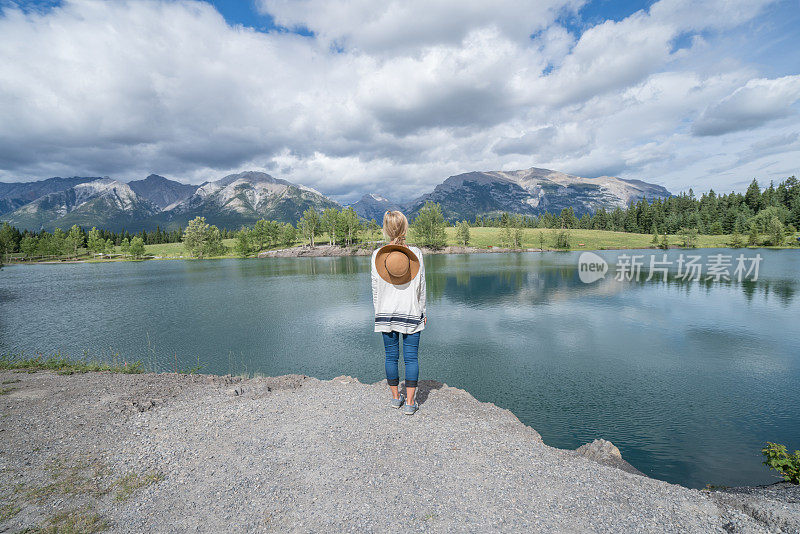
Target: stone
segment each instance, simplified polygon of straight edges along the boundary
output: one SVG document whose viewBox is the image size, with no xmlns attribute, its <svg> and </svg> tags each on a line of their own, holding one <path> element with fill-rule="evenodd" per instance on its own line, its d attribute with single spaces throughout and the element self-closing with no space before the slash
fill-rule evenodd
<svg viewBox="0 0 800 534">
<path fill-rule="evenodd" d="M 575 453 L 601 464 L 617 468 L 627 472 L 643 476 L 646 476 L 640 471 L 623 459 L 620 450 L 612 443 L 604 439 L 595 439 L 593 442 L 585 444 L 576 449 Z"/>
</svg>

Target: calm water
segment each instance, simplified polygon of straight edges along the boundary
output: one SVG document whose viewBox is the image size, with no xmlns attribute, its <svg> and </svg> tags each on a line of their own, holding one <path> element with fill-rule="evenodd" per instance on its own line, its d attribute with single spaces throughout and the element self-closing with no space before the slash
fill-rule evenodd
<svg viewBox="0 0 800 534">
<path fill-rule="evenodd" d="M 765 483 L 776 480 L 761 464 L 759 450 L 767 439 L 800 449 L 800 353 L 798 281 L 800 254 L 793 251 L 748 250 L 744 254 L 763 256 L 757 283 L 678 282 L 617 282 L 613 274 L 618 252 L 599 252 L 612 266 L 605 279 L 584 285 L 577 276 L 577 253 L 539 253 L 432 256 L 426 257 L 429 321 L 420 344 L 421 379 L 436 379 L 470 391 L 475 397 L 510 409 L 525 423 L 537 429 L 549 445 L 571 449 L 600 436 L 614 442 L 631 463 L 650 476 L 699 488 L 708 483 L 731 485 Z M 182 261 L 71 265 L 7 266 L 0 273 L 0 352 L 62 352 L 79 358 L 87 350 L 93 357 L 139 359 L 155 370 L 188 369 L 200 363 L 204 373 L 299 373 L 325 378 L 348 374 L 369 382 L 383 379 L 383 351 L 379 334 L 373 333 L 368 258 L 303 258 L 260 260 Z M 670 259 L 676 260 L 681 251 L 670 251 Z"/>
</svg>

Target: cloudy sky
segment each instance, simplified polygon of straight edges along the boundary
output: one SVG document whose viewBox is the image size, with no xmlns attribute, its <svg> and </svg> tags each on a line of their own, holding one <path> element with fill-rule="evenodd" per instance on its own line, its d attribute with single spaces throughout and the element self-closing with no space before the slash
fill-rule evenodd
<svg viewBox="0 0 800 534">
<path fill-rule="evenodd" d="M 342 202 L 354 201 L 365 192 L 378 192 L 402 201 L 427 191 L 450 175 L 473 170 L 508 170 L 542 167 L 590 177 L 612 175 L 655 182 L 675 192 L 688 189 L 743 190 L 753 177 L 765 182 L 799 173 L 800 145 L 800 0 L 660 0 L 652 3 L 609 0 L 429 0 L 31 1 L 0 0 L 0 181 L 23 181 L 57 176 L 106 175 L 127 181 L 155 173 L 184 182 L 198 183 L 241 170 L 260 170 L 313 187 Z"/>
</svg>

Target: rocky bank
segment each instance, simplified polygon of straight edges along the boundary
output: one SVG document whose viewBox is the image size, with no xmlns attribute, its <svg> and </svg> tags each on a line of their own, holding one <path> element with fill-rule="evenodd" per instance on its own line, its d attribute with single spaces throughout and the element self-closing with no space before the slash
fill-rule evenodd
<svg viewBox="0 0 800 534">
<path fill-rule="evenodd" d="M 546 446 L 535 430 L 522 424 L 511 412 L 477 400 L 465 391 L 432 381 L 420 382 L 420 412 L 410 417 L 390 408 L 385 383 L 363 384 L 349 376 L 323 381 L 300 375 L 247 379 L 199 375 L 90 373 L 64 376 L 48 372 L 29 373 L 0 372 L 3 394 L 0 399 L 0 532 L 40 527 L 77 526 L 79 532 L 106 529 L 112 532 L 422 531 L 441 532 L 530 531 L 573 532 L 800 532 L 800 491 L 785 484 L 724 491 L 699 491 L 650 479 L 625 462 L 614 445 L 600 440 L 572 452 Z"/>
<path fill-rule="evenodd" d="M 265 251 L 258 254 L 258 258 L 279 257 L 328 257 L 351 256 L 370 256 L 375 248 L 381 244 L 375 244 L 365 247 L 354 246 L 350 247 L 344 247 L 336 245 L 331 246 L 326 244 L 312 247 L 308 245 Z M 437 254 L 496 253 L 509 252 L 542 251 L 538 248 L 512 249 L 499 247 L 483 248 L 456 246 L 451 245 L 436 249 L 420 247 L 424 255 Z"/>
</svg>

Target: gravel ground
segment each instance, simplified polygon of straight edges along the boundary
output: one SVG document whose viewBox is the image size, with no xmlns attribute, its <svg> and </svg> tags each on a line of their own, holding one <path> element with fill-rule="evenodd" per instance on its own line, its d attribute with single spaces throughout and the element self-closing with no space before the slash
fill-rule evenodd
<svg viewBox="0 0 800 534">
<path fill-rule="evenodd" d="M 410 417 L 389 408 L 385 382 L 367 385 L 345 376 L 327 382 L 298 375 L 249 379 L 200 375 L 91 373 L 63 376 L 48 372 L 24 373 L 1 372 L 6 392 L 0 398 L 0 532 L 83 520 L 84 530 L 105 525 L 113 532 L 390 531 L 474 532 L 479 531 L 639 532 L 797 532 L 800 503 L 779 487 L 712 493 L 675 486 L 543 444 L 537 432 L 521 423 L 511 412 L 476 400 L 465 391 L 430 381 L 420 382 L 420 411 Z M 125 481 L 140 481 L 124 494 Z M 596 444 L 605 452 L 614 448 L 605 442 Z M 57 514 L 77 510 L 73 517 Z"/>
</svg>

